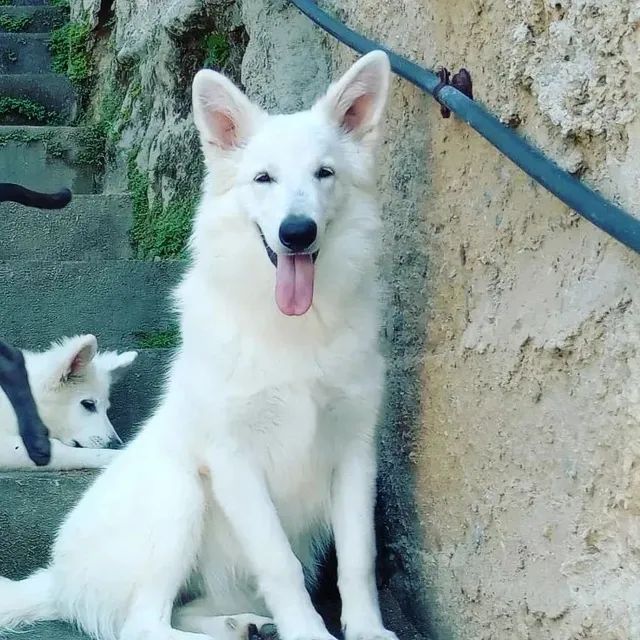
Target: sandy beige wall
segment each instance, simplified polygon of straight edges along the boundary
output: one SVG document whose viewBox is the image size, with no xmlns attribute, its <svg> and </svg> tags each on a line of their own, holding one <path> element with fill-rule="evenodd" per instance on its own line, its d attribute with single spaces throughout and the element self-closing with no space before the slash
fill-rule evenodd
<svg viewBox="0 0 640 640">
<path fill-rule="evenodd" d="M 439 638 L 492 639 L 525 638 L 621 640 L 640 638 L 640 588 L 638 566 L 640 547 L 640 372 L 639 259 L 558 203 L 461 123 L 442 120 L 433 104 L 426 108 L 414 91 L 396 87 L 391 110 L 390 143 L 397 148 L 386 160 L 390 167 L 404 165 L 402 139 L 422 132 L 428 187 L 414 224 L 423 224 L 427 261 L 428 315 L 424 322 L 421 425 L 411 451 L 419 517 L 423 530 L 423 557 L 434 636 Z M 466 66 L 473 74 L 477 98 L 537 143 L 556 160 L 635 212 L 640 214 L 638 90 L 638 2 L 433 1 L 388 3 L 345 1 L 340 12 L 350 24 L 427 66 Z M 387 226 L 395 229 L 407 212 L 397 208 Z"/>
</svg>

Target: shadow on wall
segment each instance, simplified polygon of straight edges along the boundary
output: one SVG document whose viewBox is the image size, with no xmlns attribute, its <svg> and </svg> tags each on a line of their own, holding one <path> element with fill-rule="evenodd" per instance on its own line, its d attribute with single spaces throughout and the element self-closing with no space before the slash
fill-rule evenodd
<svg viewBox="0 0 640 640">
<path fill-rule="evenodd" d="M 380 432 L 380 464 L 376 521 L 378 529 L 379 569 L 383 606 L 388 592 L 414 624 L 419 635 L 425 638 L 429 632 L 429 618 L 423 550 L 424 536 L 416 506 L 413 455 L 421 438 L 423 390 L 422 380 L 428 309 L 428 265 L 425 212 L 430 188 L 427 151 L 428 141 L 424 128 L 430 103 L 429 98 L 397 78 L 392 85 L 384 144 L 380 153 L 381 189 L 384 229 L 381 269 L 386 292 L 382 337 L 387 361 L 387 382 Z"/>
</svg>

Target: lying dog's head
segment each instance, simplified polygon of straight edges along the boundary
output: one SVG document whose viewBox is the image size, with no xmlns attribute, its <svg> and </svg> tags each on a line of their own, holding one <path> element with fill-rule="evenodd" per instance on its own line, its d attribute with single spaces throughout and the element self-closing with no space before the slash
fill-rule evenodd
<svg viewBox="0 0 640 640">
<path fill-rule="evenodd" d="M 97 339 L 91 334 L 64 339 L 46 351 L 38 353 L 25 352 L 25 359 L 33 394 L 41 417 L 49 429 L 51 437 L 59 440 L 68 445 L 91 448 L 102 448 L 118 446 L 121 442 L 108 417 L 110 387 L 135 360 L 138 352 L 132 351 L 120 354 L 113 352 L 97 353 Z"/>
<path fill-rule="evenodd" d="M 373 178 L 373 152 L 388 93 L 390 70 L 388 58 L 382 51 L 375 51 L 363 57 L 308 111 L 287 115 L 270 116 L 254 104 L 224 76 L 211 70 L 202 70 L 196 75 L 193 85 L 194 118 L 199 131 L 207 165 L 213 177 L 215 195 L 221 197 L 231 192 L 242 214 L 250 220 L 253 228 L 253 240 L 276 271 L 276 301 L 280 310 L 286 315 L 302 315 L 310 308 L 313 298 L 316 257 L 321 261 L 327 233 L 352 206 L 349 200 L 354 188 L 371 191 Z"/>
</svg>

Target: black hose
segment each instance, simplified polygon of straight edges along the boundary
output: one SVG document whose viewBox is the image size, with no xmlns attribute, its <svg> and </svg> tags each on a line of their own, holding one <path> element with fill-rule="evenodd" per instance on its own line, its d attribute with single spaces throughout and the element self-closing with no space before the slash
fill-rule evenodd
<svg viewBox="0 0 640 640">
<path fill-rule="evenodd" d="M 571 208 L 598 227 L 628 247 L 640 254 L 640 221 L 624 210 L 606 199 L 566 172 L 520 136 L 503 124 L 478 103 L 470 99 L 453 87 L 441 84 L 439 77 L 431 71 L 425 69 L 352 30 L 320 9 L 312 0 L 290 0 L 296 7 L 323 29 L 342 42 L 360 53 L 366 53 L 375 50 L 383 50 L 388 54 L 394 72 L 430 94 L 473 128 L 525 172 Z"/>
</svg>

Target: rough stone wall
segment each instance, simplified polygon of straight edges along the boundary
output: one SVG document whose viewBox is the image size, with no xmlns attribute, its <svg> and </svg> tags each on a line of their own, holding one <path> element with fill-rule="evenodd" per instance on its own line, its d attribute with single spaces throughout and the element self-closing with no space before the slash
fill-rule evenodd
<svg viewBox="0 0 640 640">
<path fill-rule="evenodd" d="M 456 119 L 443 120 L 431 99 L 401 80 L 394 81 L 380 168 L 386 247 L 382 260 L 388 301 L 383 334 L 390 361 L 387 409 L 382 431 L 380 517 L 385 581 L 421 630 L 435 639 L 632 640 L 640 639 L 640 435 L 640 301 L 635 294 L 640 276 L 640 259 L 565 208 Z M 473 75 L 476 97 L 561 164 L 640 215 L 640 121 L 637 117 L 640 3 L 627 0 L 456 0 L 398 0 L 328 0 L 321 4 L 357 29 L 427 66 L 467 67 Z M 238 4 L 220 2 L 249 35 L 241 76 L 249 94 L 270 108 L 290 111 L 310 104 L 336 70 L 342 71 L 355 56 L 316 29 L 283 0 L 244 0 Z M 122 59 L 135 50 L 158 123 L 155 129 L 134 113 L 121 145 L 144 139 L 149 150 L 186 123 L 187 114 L 166 117 L 175 68 L 162 62 L 176 53 L 171 46 L 146 46 L 145 25 L 156 35 L 166 16 L 194 14 L 191 0 L 116 0 L 116 27 Z M 93 0 L 81 0 L 97 16 Z"/>
<path fill-rule="evenodd" d="M 167 258 L 181 255 L 189 230 L 191 218 L 198 197 L 202 175 L 202 164 L 198 141 L 191 117 L 191 80 L 196 70 L 205 66 L 214 66 L 238 81 L 246 36 L 242 25 L 239 5 L 232 0 L 71 0 L 72 20 L 93 25 L 92 36 L 88 44 L 92 56 L 91 101 L 84 118 L 86 124 L 94 124 L 106 141 L 105 190 L 115 192 L 130 190 L 133 196 L 135 222 L 132 236 L 140 258 Z"/>
</svg>

